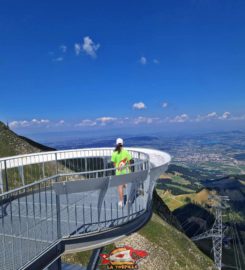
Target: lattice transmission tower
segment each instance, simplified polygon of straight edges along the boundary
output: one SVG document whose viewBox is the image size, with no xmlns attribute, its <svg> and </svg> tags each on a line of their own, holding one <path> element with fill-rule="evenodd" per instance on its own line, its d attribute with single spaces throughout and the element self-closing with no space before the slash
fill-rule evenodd
<svg viewBox="0 0 245 270">
<path fill-rule="evenodd" d="M 210 196 L 210 199 L 214 199 L 216 201 L 216 205 L 211 206 L 215 209 L 215 220 L 213 225 L 211 229 L 205 232 L 193 237 L 192 238 L 193 241 L 197 241 L 202 239 L 211 238 L 212 238 L 213 250 L 215 267 L 219 270 L 223 269 L 222 268 L 222 246 L 224 229 L 222 221 L 223 214 L 222 216 L 222 211 L 227 208 L 227 205 L 224 203 L 229 200 L 228 196 L 219 196 L 214 195 Z"/>
</svg>

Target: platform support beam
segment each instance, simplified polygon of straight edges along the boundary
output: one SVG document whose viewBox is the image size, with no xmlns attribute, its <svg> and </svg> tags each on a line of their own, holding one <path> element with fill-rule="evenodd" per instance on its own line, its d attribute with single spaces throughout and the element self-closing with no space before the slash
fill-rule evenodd
<svg viewBox="0 0 245 270">
<path fill-rule="evenodd" d="M 100 247 L 102 248 L 94 249 L 90 258 L 90 260 L 87 267 L 87 270 L 96 270 L 99 263 L 100 255 L 104 248 L 105 247 Z"/>
<path fill-rule="evenodd" d="M 60 257 L 53 263 L 48 268 L 48 270 L 61 270 L 62 268 L 61 258 Z"/>
</svg>

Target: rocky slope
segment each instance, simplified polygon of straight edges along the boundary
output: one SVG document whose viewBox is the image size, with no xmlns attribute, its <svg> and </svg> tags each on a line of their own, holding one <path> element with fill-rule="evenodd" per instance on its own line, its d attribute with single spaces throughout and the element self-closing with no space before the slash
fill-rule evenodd
<svg viewBox="0 0 245 270">
<path fill-rule="evenodd" d="M 150 254 L 146 258 L 139 262 L 139 269 L 146 270 L 180 270 L 184 269 L 189 270 L 211 270 L 213 265 L 212 261 L 201 252 L 189 238 L 169 224 L 161 219 L 157 214 L 153 214 L 152 218 L 146 226 L 138 232 L 119 242 L 115 245 L 129 245 L 136 249 L 146 250 Z"/>
</svg>

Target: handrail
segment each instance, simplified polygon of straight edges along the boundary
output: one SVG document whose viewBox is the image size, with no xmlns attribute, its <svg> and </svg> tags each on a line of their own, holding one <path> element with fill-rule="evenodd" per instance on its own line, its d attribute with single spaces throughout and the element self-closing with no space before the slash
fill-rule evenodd
<svg viewBox="0 0 245 270">
<path fill-rule="evenodd" d="M 96 153 L 97 151 L 97 153 L 101 151 L 110 151 L 112 152 L 114 148 L 108 147 L 104 148 L 87 148 L 75 149 L 61 150 L 49 151 L 33 153 L 26 154 L 22 155 L 18 155 L 0 158 L 0 163 L 6 161 L 14 160 L 19 159 L 34 157 L 39 156 L 45 156 L 55 154 L 59 154 L 79 152 L 90 153 L 94 151 Z M 146 157 L 148 159 L 149 159 L 149 155 L 143 152 L 138 151 L 134 150 L 129 150 L 133 153 L 137 154 L 139 153 Z M 86 156 L 89 157 L 97 157 L 92 155 L 93 156 Z M 62 160 L 61 158 L 57 160 Z M 83 156 L 82 156 L 80 157 L 85 157 Z M 29 165 L 27 164 L 26 164 L 24 165 Z M 72 158 L 71 156 L 70 158 Z"/>
<path fill-rule="evenodd" d="M 28 188 L 32 188 L 30 187 L 37 185 L 35 184 L 39 184 L 64 176 L 80 176 L 92 173 L 109 172 L 115 172 L 116 170 L 116 168 L 110 168 L 112 169 L 97 170 L 84 172 L 76 173 L 76 172 L 68 174 L 64 174 L 60 173 L 46 178 L 40 180 L 36 180 L 36 181 L 29 184 L 27 184 L 18 188 L 4 192 L 5 193 L 0 194 L 0 199 L 4 196 L 9 195 L 12 193 L 14 193 L 22 190 Z M 129 168 L 131 168 L 137 165 L 140 165 L 144 163 L 142 162 L 135 162 L 137 163 L 127 165 L 126 167 Z M 66 182 L 69 180 L 65 179 L 65 183 Z M 100 178 L 99 176 L 98 178 Z"/>
<path fill-rule="evenodd" d="M 4 193 L 29 183 L 46 178 L 49 176 L 57 176 L 61 175 L 66 176 L 71 176 L 73 171 L 77 173 L 76 168 L 82 175 L 98 173 L 114 172 L 115 168 L 105 168 L 105 164 L 99 164 L 104 169 L 94 168 L 94 167 L 99 165 L 97 160 L 92 161 L 90 160 L 100 158 L 104 160 L 107 159 L 107 164 L 114 148 L 92 148 L 90 149 L 76 149 L 35 153 L 3 158 L 0 159 L 0 192 Z M 150 157 L 146 153 L 129 149 L 128 151 L 131 153 L 132 157 L 140 161 L 132 165 L 127 165 L 128 167 L 137 166 L 144 162 L 148 163 Z M 80 159 L 80 164 L 76 164 L 78 159 Z"/>
</svg>

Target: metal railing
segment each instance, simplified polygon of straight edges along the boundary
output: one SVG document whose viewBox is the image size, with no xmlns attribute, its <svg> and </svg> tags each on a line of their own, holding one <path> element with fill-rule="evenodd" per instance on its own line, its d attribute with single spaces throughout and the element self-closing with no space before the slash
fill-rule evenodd
<svg viewBox="0 0 245 270">
<path fill-rule="evenodd" d="M 136 151 L 129 151 L 134 160 L 134 164 L 130 165 L 131 173 L 121 176 L 115 176 L 115 169 L 111 165 L 110 159 L 113 149 L 105 149 L 93 149 L 62 151 L 34 154 L 14 157 L 0 160 L 2 187 L 3 192 L 0 196 L 0 261 L 1 269 L 20 269 L 38 256 L 63 239 L 68 239 L 107 230 L 127 223 L 140 216 L 147 210 L 151 196 L 152 182 L 149 171 L 150 167 L 148 154 Z M 118 188 L 124 184 L 125 204 L 122 208 L 118 204 Z"/>
<path fill-rule="evenodd" d="M 3 193 L 34 182 L 39 180 L 57 175 L 69 176 L 78 172 L 86 178 L 90 178 L 94 177 L 96 173 L 99 178 L 105 170 L 113 172 L 115 170 L 111 165 L 110 159 L 113 149 L 111 148 L 92 148 L 90 149 L 83 149 L 59 151 L 45 152 L 4 158 L 0 159 L 0 192 Z M 150 160 L 147 154 L 140 152 L 128 150 L 135 161 L 146 161 Z M 141 166 L 138 162 L 136 165 Z"/>
</svg>

